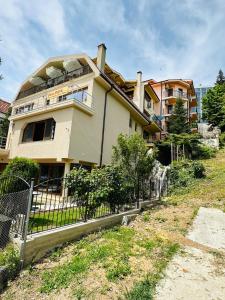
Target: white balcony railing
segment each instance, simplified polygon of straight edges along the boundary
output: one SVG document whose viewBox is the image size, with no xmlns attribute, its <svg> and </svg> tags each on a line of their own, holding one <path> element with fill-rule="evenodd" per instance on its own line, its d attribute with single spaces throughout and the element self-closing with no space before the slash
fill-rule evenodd
<svg viewBox="0 0 225 300">
<path fill-rule="evenodd" d="M 18 106 L 14 106 L 12 112 L 12 116 L 22 115 L 31 113 L 37 111 L 50 109 L 64 103 L 66 104 L 67 103 L 73 101 L 87 109 L 93 109 L 92 97 L 87 91 L 87 89 L 78 89 L 80 90 L 75 90 L 69 94 L 60 96 L 52 99 L 40 99 Z"/>
</svg>

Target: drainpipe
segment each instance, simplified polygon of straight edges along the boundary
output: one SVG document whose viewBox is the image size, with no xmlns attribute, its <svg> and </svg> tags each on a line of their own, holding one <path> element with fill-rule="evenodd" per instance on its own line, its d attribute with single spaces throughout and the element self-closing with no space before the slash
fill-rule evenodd
<svg viewBox="0 0 225 300">
<path fill-rule="evenodd" d="M 106 118 L 106 113 L 108 98 L 108 94 L 112 91 L 113 87 L 113 86 L 112 84 L 109 90 L 105 92 L 105 100 L 104 104 L 103 121 L 102 131 L 101 146 L 100 159 L 100 163 L 99 164 L 101 168 L 102 166 L 103 155 L 104 141 L 105 128 Z"/>
</svg>

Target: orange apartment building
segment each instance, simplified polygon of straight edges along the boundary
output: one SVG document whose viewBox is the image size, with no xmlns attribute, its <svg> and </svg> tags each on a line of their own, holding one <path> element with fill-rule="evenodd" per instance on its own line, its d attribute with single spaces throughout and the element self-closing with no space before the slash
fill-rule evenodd
<svg viewBox="0 0 225 300">
<path fill-rule="evenodd" d="M 180 79 L 167 79 L 169 80 L 160 81 L 150 80 L 149 82 L 151 86 L 157 95 L 160 101 L 154 108 L 155 114 L 158 115 L 161 121 L 161 126 L 163 131 L 162 134 L 163 135 L 167 134 L 168 124 L 169 118 L 173 112 L 177 97 L 182 99 L 187 112 L 187 120 L 191 125 L 193 131 L 197 130 L 196 126 L 194 125 L 198 119 L 197 110 L 197 100 L 194 87 L 192 80 Z"/>
</svg>

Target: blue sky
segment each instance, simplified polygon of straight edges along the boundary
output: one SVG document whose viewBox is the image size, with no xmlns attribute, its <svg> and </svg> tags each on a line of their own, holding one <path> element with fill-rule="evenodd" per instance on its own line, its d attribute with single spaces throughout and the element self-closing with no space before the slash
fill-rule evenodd
<svg viewBox="0 0 225 300">
<path fill-rule="evenodd" d="M 4 78 L 0 83 L 0 98 L 12 100 L 16 93 L 22 81 L 50 57 L 60 55 L 85 52 L 92 57 L 96 56 L 97 44 L 104 42 L 107 47 L 107 61 L 112 67 L 120 72 L 128 79 L 136 78 L 136 72 L 142 70 L 144 79 L 192 78 L 196 86 L 200 84 L 207 85 L 213 84 L 220 68 L 225 71 L 225 0 L 219 0 L 85 0 L 0 0 L 0 56 L 3 60 L 0 70 Z"/>
</svg>

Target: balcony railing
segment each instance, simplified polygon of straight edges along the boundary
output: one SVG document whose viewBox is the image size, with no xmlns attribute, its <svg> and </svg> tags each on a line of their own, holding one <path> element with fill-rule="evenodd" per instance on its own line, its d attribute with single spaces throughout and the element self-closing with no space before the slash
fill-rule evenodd
<svg viewBox="0 0 225 300">
<path fill-rule="evenodd" d="M 6 145 L 7 138 L 5 137 L 1 137 L 0 135 L 0 149 L 5 149 Z"/>
<path fill-rule="evenodd" d="M 48 89 L 55 86 L 70 80 L 76 78 L 77 78 L 90 73 L 92 72 L 92 70 L 89 65 L 85 65 L 78 69 L 76 69 L 70 72 L 66 72 L 66 73 L 60 76 L 53 79 L 50 79 L 43 83 L 39 85 L 35 86 L 31 88 L 20 92 L 17 98 L 18 99 L 23 98 L 28 96 L 39 92 L 43 90 Z"/>
<path fill-rule="evenodd" d="M 22 115 L 30 113 L 37 111 L 49 109 L 53 108 L 63 103 L 67 103 L 73 101 L 80 105 L 85 109 L 89 109 L 87 110 L 93 109 L 92 95 L 87 92 L 85 88 L 80 90 L 76 90 L 66 95 L 60 96 L 56 98 L 51 99 L 47 99 L 47 97 L 45 100 L 41 99 L 32 103 L 28 104 L 24 106 L 15 106 L 12 111 L 12 116 Z M 88 97 L 92 99 L 89 103 L 88 98 Z"/>
<path fill-rule="evenodd" d="M 163 97 L 171 97 L 180 98 L 184 99 L 183 98 L 187 99 L 188 97 L 187 93 L 177 90 L 165 90 L 163 95 L 165 96 Z"/>
</svg>

